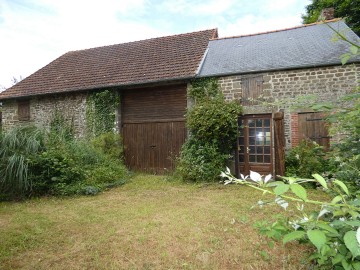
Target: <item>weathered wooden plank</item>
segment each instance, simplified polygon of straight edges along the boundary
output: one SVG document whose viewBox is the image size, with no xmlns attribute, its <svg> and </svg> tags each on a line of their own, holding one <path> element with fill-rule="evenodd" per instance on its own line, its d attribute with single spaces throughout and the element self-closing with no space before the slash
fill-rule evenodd
<svg viewBox="0 0 360 270">
<path fill-rule="evenodd" d="M 274 155 L 275 161 L 275 175 L 278 175 L 283 176 L 285 173 L 285 141 L 284 120 L 284 113 L 282 112 L 278 112 L 273 114 L 274 128 L 274 145 L 275 151 Z"/>
<path fill-rule="evenodd" d="M 320 112 L 310 112 L 306 113 L 299 113 L 298 119 L 299 131 L 299 140 L 309 139 L 328 149 L 330 145 L 330 137 L 328 134 L 328 126 L 324 118 L 324 114 Z"/>
<path fill-rule="evenodd" d="M 165 86 L 154 88 L 147 88 L 128 90 L 123 92 L 122 107 L 122 111 L 123 123 L 132 122 L 150 121 L 159 120 L 171 121 L 174 119 L 183 120 L 186 112 L 186 85 L 177 85 L 175 86 Z"/>
<path fill-rule="evenodd" d="M 186 98 L 186 85 L 174 85 L 157 87 L 127 90 L 122 93 L 122 131 L 124 140 L 126 164 L 132 169 L 142 171 L 158 173 L 174 169 L 176 156 L 178 156 L 181 148 L 186 138 L 185 117 L 187 101 Z"/>
</svg>

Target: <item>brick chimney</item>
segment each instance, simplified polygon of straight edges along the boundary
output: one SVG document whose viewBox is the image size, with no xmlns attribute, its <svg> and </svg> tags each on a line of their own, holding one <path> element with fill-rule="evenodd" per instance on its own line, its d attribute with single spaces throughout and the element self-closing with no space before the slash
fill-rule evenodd
<svg viewBox="0 0 360 270">
<path fill-rule="evenodd" d="M 334 11 L 335 11 L 333 7 L 329 7 L 331 8 L 324 8 L 321 12 L 320 17 L 319 15 L 318 21 L 327 20 L 335 19 L 334 18 Z"/>
</svg>

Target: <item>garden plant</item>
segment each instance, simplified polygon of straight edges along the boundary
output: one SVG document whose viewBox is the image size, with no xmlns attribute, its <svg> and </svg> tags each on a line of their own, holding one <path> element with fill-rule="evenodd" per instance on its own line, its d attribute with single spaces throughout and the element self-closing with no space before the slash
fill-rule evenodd
<svg viewBox="0 0 360 270">
<path fill-rule="evenodd" d="M 296 204 L 298 214 L 288 220 L 281 218 L 269 226 L 266 222 L 259 226 L 261 231 L 269 237 L 278 240 L 282 238 L 284 244 L 296 240 L 314 245 L 314 251 L 308 260 L 316 262 L 320 269 L 360 269 L 360 195 L 350 193 L 348 188 L 345 183 L 339 180 L 335 180 L 328 182 L 318 174 L 313 175 L 314 179 L 302 179 L 290 177 L 282 177 L 280 181 L 271 181 L 271 174 L 264 177 L 255 172 L 251 172 L 249 176 L 243 176 L 239 179 L 233 177 L 228 169 L 220 175 L 226 179 L 225 184 L 234 183 L 251 187 L 265 194 L 269 194 L 274 197 L 274 201 L 265 201 L 261 200 L 257 203 L 260 207 L 274 203 L 286 210 L 290 203 Z M 325 191 L 329 193 L 329 201 L 321 201 L 309 199 L 306 189 L 302 185 L 311 182 L 315 182 Z M 306 212 L 308 205 L 316 205 L 320 207 L 318 211 Z"/>
</svg>

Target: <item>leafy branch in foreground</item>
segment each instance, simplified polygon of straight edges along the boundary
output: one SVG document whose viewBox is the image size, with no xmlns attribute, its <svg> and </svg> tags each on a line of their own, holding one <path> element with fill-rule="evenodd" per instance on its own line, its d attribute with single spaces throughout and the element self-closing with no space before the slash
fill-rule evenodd
<svg viewBox="0 0 360 270">
<path fill-rule="evenodd" d="M 283 219 L 279 219 L 273 226 L 265 229 L 267 235 L 279 239 L 278 233 L 282 231 L 283 243 L 285 244 L 290 241 L 297 240 L 311 244 L 316 248 L 309 260 L 315 260 L 320 267 L 330 267 L 336 269 L 355 270 L 360 269 L 360 196 L 351 194 L 346 184 L 339 180 L 335 180 L 328 182 L 318 174 L 313 175 L 314 179 L 302 179 L 291 177 L 282 177 L 282 181 L 271 181 L 271 175 L 263 176 L 255 172 L 251 172 L 249 176 L 241 175 L 240 179 L 235 178 L 228 169 L 220 175 L 226 179 L 223 183 L 228 184 L 233 183 L 248 186 L 265 194 L 269 194 L 274 196 L 274 201 L 269 202 L 259 201 L 258 204 L 261 207 L 267 204 L 274 203 L 286 210 L 291 202 L 298 204 L 296 208 L 300 214 L 298 219 L 284 223 Z M 318 184 L 333 197 L 328 201 L 312 200 L 308 198 L 307 190 L 301 185 L 308 182 L 314 182 Z M 304 206 L 310 204 L 320 206 L 320 210 L 307 214 Z"/>
</svg>

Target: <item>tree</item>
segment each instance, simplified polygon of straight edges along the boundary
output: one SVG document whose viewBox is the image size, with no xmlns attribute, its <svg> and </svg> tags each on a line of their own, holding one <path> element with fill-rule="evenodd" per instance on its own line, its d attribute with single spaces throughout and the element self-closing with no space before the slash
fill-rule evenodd
<svg viewBox="0 0 360 270">
<path fill-rule="evenodd" d="M 358 35 L 360 35 L 360 0 L 312 0 L 312 3 L 306 6 L 306 14 L 302 15 L 303 22 L 304 24 L 316 22 L 318 19 L 321 12 L 324 8 L 334 7 L 335 11 L 334 15 L 338 18 L 345 18 L 346 22 L 353 31 Z"/>
</svg>

